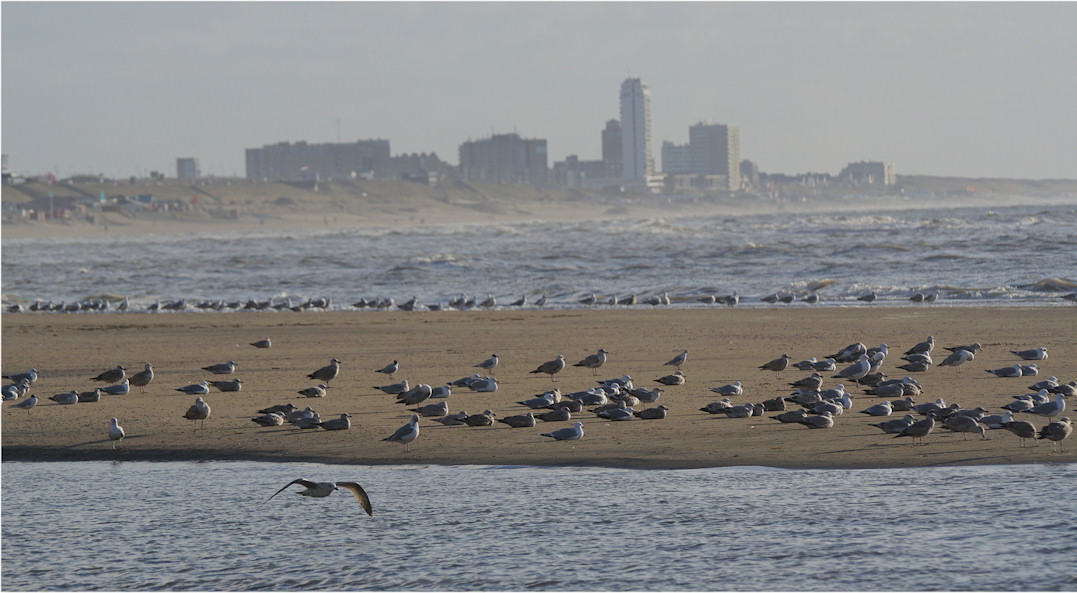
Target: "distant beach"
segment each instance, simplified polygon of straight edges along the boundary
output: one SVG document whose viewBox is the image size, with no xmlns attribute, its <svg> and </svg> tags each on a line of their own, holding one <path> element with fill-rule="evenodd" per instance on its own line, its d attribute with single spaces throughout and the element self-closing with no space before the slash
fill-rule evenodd
<svg viewBox="0 0 1077 593">
<path fill-rule="evenodd" d="M 3 315 L 3 369 L 7 373 L 36 368 L 41 377 L 31 390 L 43 401 L 30 412 L 3 406 L 3 460 L 292 460 L 355 464 L 383 463 L 585 465 L 643 468 L 676 468 L 745 465 L 793 468 L 853 468 L 972 464 L 1074 462 L 1077 445 L 1070 439 L 1063 454 L 1052 454 L 1049 441 L 1022 448 L 1013 433 L 991 430 L 986 440 L 937 428 L 920 447 L 869 425 L 880 420 L 858 412 L 882 399 L 865 395 L 847 380 L 854 407 L 837 417 L 834 428 L 814 430 L 764 417 L 734 419 L 699 411 L 707 403 L 721 399 L 711 388 L 741 380 L 745 395 L 731 398 L 734 403 L 758 402 L 792 392 L 788 383 L 809 374 L 789 367 L 780 378 L 758 366 L 787 353 L 795 361 L 833 354 L 851 342 L 890 346 L 883 372 L 901 378 L 901 352 L 931 335 L 937 340 L 936 363 L 944 347 L 980 341 L 984 351 L 959 368 L 937 367 L 913 375 L 925 388 L 917 403 L 941 399 L 968 408 L 982 406 L 995 413 L 1034 381 L 1053 374 L 1063 381 L 1077 380 L 1077 346 L 1065 329 L 1074 326 L 1071 308 L 981 307 L 879 308 L 866 309 L 693 309 L 689 310 L 425 312 L 209 315 L 191 314 L 84 315 Z M 539 435 L 572 422 L 539 423 L 535 428 L 444 426 L 425 417 L 410 452 L 383 440 L 413 413 L 373 387 L 402 379 L 438 386 L 481 370 L 474 366 L 496 352 L 502 360 L 492 373 L 500 381 L 496 393 L 478 393 L 457 387 L 447 401 L 450 412 L 491 410 L 500 418 L 528 411 L 517 403 L 557 386 L 565 393 L 587 389 L 598 379 L 630 375 L 635 383 L 649 388 L 674 368 L 662 364 L 687 348 L 686 385 L 668 387 L 657 402 L 670 408 L 665 420 L 606 421 L 585 410 L 572 416 L 585 426 L 583 440 L 558 442 Z M 93 389 L 92 376 L 122 363 L 132 374 L 151 362 L 157 374 L 145 393 L 103 397 L 101 402 L 60 406 L 46 399 L 57 392 Z M 313 407 L 325 420 L 351 413 L 352 427 L 346 431 L 259 426 L 251 421 L 259 409 L 285 403 Z M 192 382 L 234 377 L 243 379 L 242 392 L 207 394 L 213 412 L 204 429 L 182 417 L 195 398 L 175 390 Z M 1051 352 L 1038 377 L 1001 379 L 984 370 L 1015 364 L 1010 351 L 1043 345 Z M 295 392 L 317 383 L 305 377 L 334 357 L 343 363 L 325 398 L 304 398 Z M 595 378 L 588 369 L 571 366 L 602 347 L 610 356 Z M 562 353 L 569 365 L 554 377 L 529 371 Z M 115 452 L 106 432 L 110 417 L 118 418 L 128 434 Z M 233 376 L 209 375 L 201 367 L 230 360 L 238 364 Z M 374 371 L 395 360 L 401 365 L 393 380 Z M 260 350 L 247 344 L 271 336 L 274 347 Z M 1042 427 L 1045 419 L 1019 415 Z M 842 382 L 827 375 L 826 388 Z"/>
</svg>

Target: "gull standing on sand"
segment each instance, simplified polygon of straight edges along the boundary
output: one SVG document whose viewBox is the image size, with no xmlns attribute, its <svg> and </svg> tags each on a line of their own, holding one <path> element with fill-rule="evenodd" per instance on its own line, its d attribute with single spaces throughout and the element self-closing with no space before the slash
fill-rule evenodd
<svg viewBox="0 0 1077 593">
<path fill-rule="evenodd" d="M 389 436 L 382 440 L 385 441 L 403 443 L 405 452 L 409 451 L 409 444 L 419 436 L 419 415 L 413 414 L 409 422 L 395 431 Z"/>
<path fill-rule="evenodd" d="M 923 445 L 923 438 L 932 432 L 935 426 L 935 418 L 933 414 L 928 414 L 927 418 L 913 423 L 900 432 L 896 434 L 894 438 L 898 438 L 907 436 L 913 438 L 914 445 L 918 437 L 920 444 Z"/>
<path fill-rule="evenodd" d="M 781 380 L 781 372 L 785 370 L 789 365 L 790 356 L 787 354 L 783 354 L 780 358 L 775 359 L 760 366 L 759 369 L 763 370 L 774 371 L 776 374 L 777 379 Z"/>
<path fill-rule="evenodd" d="M 117 418 L 114 417 L 110 419 L 110 425 L 108 431 L 108 436 L 113 442 L 112 448 L 116 449 L 117 442 L 121 441 L 125 436 L 125 430 L 120 426 Z"/>
<path fill-rule="evenodd" d="M 967 433 L 979 433 L 983 439 L 986 439 L 986 428 L 976 420 L 971 417 L 963 415 L 954 415 L 944 421 L 943 426 L 950 430 L 963 433 L 964 440 L 967 440 Z"/>
<path fill-rule="evenodd" d="M 1057 393 L 1053 401 L 1034 406 L 1027 411 L 1030 413 L 1043 416 L 1049 419 L 1062 413 L 1065 409 L 1065 398 L 1061 393 Z"/>
<path fill-rule="evenodd" d="M 337 359 L 332 357 L 330 364 L 313 372 L 308 375 L 309 379 L 320 381 L 328 385 L 330 381 L 337 377 L 339 371 L 339 367 L 342 362 Z"/>
<path fill-rule="evenodd" d="M 576 440 L 581 438 L 584 434 L 582 422 L 576 421 L 572 427 L 567 427 L 539 435 L 553 438 L 556 440 Z"/>
<path fill-rule="evenodd" d="M 250 343 L 251 346 L 262 349 L 266 348 L 270 348 L 272 345 L 270 338 L 266 337 L 265 339 Z"/>
<path fill-rule="evenodd" d="M 22 409 L 26 409 L 29 415 L 29 410 L 36 406 L 38 402 L 37 396 L 32 394 L 30 397 L 20 402 L 11 405 L 10 407 L 15 408 Z"/>
<path fill-rule="evenodd" d="M 126 368 L 119 364 L 117 367 L 103 372 L 90 380 L 94 381 L 98 381 L 106 383 L 117 383 L 123 380 L 126 375 L 125 373 Z"/>
<path fill-rule="evenodd" d="M 210 406 L 200 397 L 198 397 L 193 405 L 189 407 L 184 417 L 189 420 L 201 420 L 201 427 L 204 429 L 205 420 L 210 416 L 211 410 Z"/>
<path fill-rule="evenodd" d="M 606 361 L 608 352 L 604 349 L 599 349 L 596 354 L 590 355 L 572 366 L 578 367 L 584 367 L 592 369 L 593 373 L 593 376 L 597 376 L 597 369 L 603 365 Z"/>
<path fill-rule="evenodd" d="M 224 363 L 215 364 L 205 367 L 201 368 L 214 374 L 231 374 L 235 371 L 236 363 L 230 360 Z"/>
<path fill-rule="evenodd" d="M 481 368 L 488 371 L 492 371 L 499 363 L 499 358 L 497 354 L 492 354 L 489 358 L 478 364 L 473 366 L 476 368 Z"/>
<path fill-rule="evenodd" d="M 266 502 L 293 484 L 300 484 L 305 490 L 296 493 L 303 496 L 322 498 L 329 496 L 333 491 L 343 488 L 351 492 L 367 514 L 372 517 L 372 507 L 368 495 L 358 483 L 352 482 L 315 482 L 300 478 L 288 483 L 282 488 L 268 498 Z"/>
<path fill-rule="evenodd" d="M 542 364 L 532 371 L 529 374 L 545 373 L 550 375 L 552 380 L 557 381 L 553 376 L 565 368 L 565 357 L 560 354 L 554 360 L 548 361 Z"/>
<path fill-rule="evenodd" d="M 378 370 L 376 372 L 389 375 L 393 379 L 395 374 L 399 368 L 399 364 L 397 360 L 394 360 L 393 362 Z"/>
<path fill-rule="evenodd" d="M 675 366 L 679 372 L 681 366 L 685 363 L 688 352 L 687 348 L 686 350 L 676 356 L 668 362 L 664 363 L 664 366 Z"/>
<path fill-rule="evenodd" d="M 870 371 L 872 365 L 866 354 L 861 354 L 858 361 L 838 372 L 833 378 L 853 379 L 859 386 L 859 380 L 865 377 Z"/>
<path fill-rule="evenodd" d="M 1043 427 L 1037 435 L 1037 439 L 1047 439 L 1052 441 L 1058 445 L 1058 452 L 1064 452 L 1063 444 L 1062 442 L 1065 438 L 1069 437 L 1073 430 L 1072 422 L 1066 417 L 1062 417 L 1059 421 L 1053 422 Z"/>
<path fill-rule="evenodd" d="M 149 363 L 145 363 L 145 369 L 129 377 L 128 376 L 129 384 L 134 386 L 139 387 L 141 393 L 145 393 L 145 387 L 154 379 L 153 366 Z"/>
<path fill-rule="evenodd" d="M 938 366 L 951 366 L 955 367 L 960 365 L 975 358 L 974 353 L 968 350 L 960 349 L 956 349 L 942 361 L 940 362 Z"/>
<path fill-rule="evenodd" d="M 1025 440 L 1032 439 L 1034 445 L 1037 432 L 1036 427 L 1031 423 L 1027 421 L 1008 421 L 1000 427 L 1016 435 L 1019 439 L 1019 447 L 1025 447 Z"/>
</svg>

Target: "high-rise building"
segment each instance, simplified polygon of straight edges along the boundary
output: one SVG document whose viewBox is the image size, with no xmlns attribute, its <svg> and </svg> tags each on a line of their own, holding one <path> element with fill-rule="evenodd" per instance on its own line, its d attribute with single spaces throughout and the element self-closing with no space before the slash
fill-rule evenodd
<svg viewBox="0 0 1077 593">
<path fill-rule="evenodd" d="M 735 125 L 724 125 L 700 123 L 689 128 L 689 145 L 692 173 L 704 176 L 726 176 L 726 190 L 735 191 L 740 189 L 739 127 Z"/>
<path fill-rule="evenodd" d="M 547 141 L 543 139 L 523 139 L 517 133 L 494 135 L 488 139 L 464 142 L 459 148 L 459 167 L 461 177 L 465 180 L 495 183 L 512 183 L 545 186 L 549 184 L 549 171 L 547 161 Z"/>
<path fill-rule="evenodd" d="M 200 172 L 199 163 L 197 158 L 177 158 L 177 179 L 182 180 L 197 180 L 200 176 Z"/>
<path fill-rule="evenodd" d="M 602 141 L 602 161 L 609 163 L 616 163 L 620 167 L 623 159 L 622 136 L 621 122 L 615 119 L 610 119 L 606 123 L 601 135 Z"/>
<path fill-rule="evenodd" d="M 646 183 L 648 178 L 654 174 L 654 164 L 650 148 L 651 128 L 649 88 L 637 78 L 629 78 L 622 83 L 620 94 L 620 111 L 622 142 L 622 175 L 626 181 Z"/>
<path fill-rule="evenodd" d="M 664 141 L 661 148 L 662 168 L 662 172 L 666 174 L 688 174 L 692 172 L 691 154 L 689 145 L 684 144 L 678 145 L 668 141 Z"/>
<path fill-rule="evenodd" d="M 246 150 L 246 165 L 247 179 L 255 180 L 264 179 L 275 181 L 305 181 L 315 179 L 348 179 L 356 177 L 384 178 L 388 176 L 390 157 L 390 144 L 388 140 L 378 139 L 344 143 L 309 144 L 305 142 L 290 143 L 286 142 Z"/>
</svg>

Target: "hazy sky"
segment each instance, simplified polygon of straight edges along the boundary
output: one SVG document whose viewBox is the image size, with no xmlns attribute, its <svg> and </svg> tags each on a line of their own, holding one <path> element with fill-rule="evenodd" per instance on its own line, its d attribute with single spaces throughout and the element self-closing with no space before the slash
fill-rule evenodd
<svg viewBox="0 0 1077 593">
<path fill-rule="evenodd" d="M 763 172 L 837 172 L 850 161 L 893 161 L 899 174 L 1037 178 L 1077 178 L 1077 3 L 571 3 L 338 3 L 65 3 L 4 1 L 2 11 L 2 143 L 12 168 L 23 173 L 99 173 L 120 177 L 157 170 L 174 177 L 176 157 L 198 157 L 204 174 L 245 175 L 244 149 L 283 141 L 334 142 L 340 140 L 388 138 L 393 154 L 433 152 L 455 165 L 460 142 L 508 132 L 547 140 L 551 165 L 573 153 L 584 159 L 600 158 L 600 132 L 607 120 L 619 117 L 619 87 L 625 77 L 639 77 L 651 88 L 653 151 L 658 167 L 662 140 L 686 144 L 689 126 L 699 122 L 738 124 L 743 158 L 755 161 Z"/>
</svg>

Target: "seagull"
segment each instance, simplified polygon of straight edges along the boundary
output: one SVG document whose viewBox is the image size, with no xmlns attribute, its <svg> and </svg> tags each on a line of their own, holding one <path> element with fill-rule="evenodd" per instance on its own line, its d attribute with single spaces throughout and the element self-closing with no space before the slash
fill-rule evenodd
<svg viewBox="0 0 1077 593">
<path fill-rule="evenodd" d="M 724 396 L 738 396 L 743 394 L 743 389 L 740 381 L 735 381 L 734 383 L 725 385 L 724 386 L 712 388 L 711 391 Z"/>
<path fill-rule="evenodd" d="M 686 350 L 676 356 L 672 359 L 664 364 L 663 366 L 675 366 L 679 372 L 681 366 L 685 363 L 688 352 L 687 348 Z"/>
<path fill-rule="evenodd" d="M 54 401 L 58 404 L 65 405 L 69 405 L 77 403 L 79 401 L 78 397 L 78 393 L 75 389 L 71 391 L 54 395 L 49 397 L 50 400 Z"/>
<path fill-rule="evenodd" d="M 637 304 L 637 298 L 635 294 L 632 294 L 631 296 L 619 298 L 616 302 L 617 305 L 621 305 L 630 306 Z"/>
<path fill-rule="evenodd" d="M 367 514 L 372 517 L 372 507 L 368 495 L 358 483 L 352 482 L 315 482 L 300 478 L 290 482 L 267 499 L 266 502 L 293 484 L 300 484 L 305 490 L 296 493 L 303 496 L 322 498 L 329 496 L 335 490 L 342 488 L 351 492 Z"/>
<path fill-rule="evenodd" d="M 671 386 L 682 385 L 686 382 L 686 376 L 679 370 L 670 375 L 667 375 L 655 380 L 655 381 L 665 385 Z"/>
<path fill-rule="evenodd" d="M 889 401 L 885 401 L 871 406 L 859 412 L 874 416 L 887 416 L 891 415 L 893 408 Z"/>
<path fill-rule="evenodd" d="M 927 418 L 913 423 L 904 429 L 893 438 L 896 438 L 908 436 L 913 438 L 913 444 L 918 437 L 920 440 L 920 444 L 923 444 L 923 438 L 929 434 L 934 428 L 935 424 L 935 420 L 934 416 L 929 414 Z"/>
<path fill-rule="evenodd" d="M 478 392 L 496 392 L 499 382 L 498 378 L 486 376 L 468 383 L 468 388 L 473 391 Z"/>
<path fill-rule="evenodd" d="M 1058 444 L 1059 448 L 1058 452 L 1064 452 L 1062 441 L 1072 433 L 1073 429 L 1071 420 L 1066 417 L 1062 417 L 1059 421 L 1053 422 L 1043 427 L 1037 435 L 1037 439 L 1048 439 Z"/>
<path fill-rule="evenodd" d="M 662 419 L 666 418 L 668 410 L 663 404 L 656 407 L 637 411 L 633 414 L 637 417 L 644 420 L 657 419 Z"/>
<path fill-rule="evenodd" d="M 346 413 L 342 413 L 338 419 L 335 419 L 323 421 L 318 424 L 320 427 L 326 430 L 346 430 L 350 428 L 351 424 L 349 419 L 350 415 Z"/>
<path fill-rule="evenodd" d="M 763 370 L 774 371 L 776 374 L 777 379 L 781 380 L 781 372 L 785 370 L 789 365 L 790 356 L 784 353 L 780 358 L 775 359 L 760 366 L 759 369 Z"/>
<path fill-rule="evenodd" d="M 101 392 L 99 388 L 95 388 L 93 391 L 83 392 L 78 393 L 78 401 L 81 402 L 92 403 L 96 403 L 100 401 L 101 396 Z"/>
<path fill-rule="evenodd" d="M 1047 348 L 1042 347 L 1019 351 L 1009 351 L 1014 355 L 1024 360 L 1042 360 L 1048 358 Z"/>
<path fill-rule="evenodd" d="M 201 420 L 201 427 L 204 428 L 204 421 L 210 416 L 211 410 L 210 406 L 200 397 L 198 397 L 193 405 L 185 413 L 184 417 L 189 420 Z"/>
<path fill-rule="evenodd" d="M 1050 402 L 1034 406 L 1027 411 L 1034 414 L 1046 417 L 1049 419 L 1061 413 L 1065 410 L 1065 397 L 1060 393 L 1055 395 L 1055 400 Z"/>
<path fill-rule="evenodd" d="M 153 368 L 150 363 L 145 363 L 145 369 L 129 377 L 128 376 L 129 384 L 134 386 L 139 387 L 141 393 L 145 393 L 145 386 L 149 384 L 154 378 Z"/>
<path fill-rule="evenodd" d="M 659 387 L 656 387 L 651 390 L 642 387 L 631 389 L 630 394 L 634 396 L 644 404 L 650 404 L 655 403 L 660 396 L 663 390 Z"/>
<path fill-rule="evenodd" d="M 530 428 L 535 426 L 536 422 L 535 418 L 532 412 L 528 411 L 526 414 L 520 415 L 508 416 L 503 418 L 499 418 L 498 421 L 506 424 L 513 428 Z"/>
<path fill-rule="evenodd" d="M 468 417 L 467 411 L 460 410 L 462 411 L 452 414 L 447 414 L 441 418 L 434 419 L 434 421 L 441 423 L 446 426 L 465 425 L 464 419 Z"/>
<path fill-rule="evenodd" d="M 740 293 L 735 291 L 732 295 L 727 295 L 719 297 L 719 302 L 726 305 L 731 308 L 735 307 L 739 302 L 740 299 L 739 294 Z"/>
<path fill-rule="evenodd" d="M 912 424 L 914 423 L 914 416 L 910 414 L 906 414 L 903 418 L 895 419 L 872 424 L 869 425 L 882 429 L 884 433 L 891 434 L 899 433 L 903 431 Z"/>
<path fill-rule="evenodd" d="M 397 403 L 408 405 L 416 405 L 429 399 L 432 393 L 432 388 L 427 384 L 419 384 L 410 390 L 397 395 Z"/>
<path fill-rule="evenodd" d="M 964 440 L 967 440 L 967 433 L 973 432 L 980 434 L 983 439 L 986 439 L 986 428 L 976 420 L 968 416 L 960 415 L 954 415 L 944 421 L 943 426 L 948 429 L 955 431 L 964 433 Z"/>
<path fill-rule="evenodd" d="M 417 413 L 424 417 L 442 417 L 448 414 L 448 402 L 444 400 L 435 404 L 431 404 L 410 409 Z"/>
<path fill-rule="evenodd" d="M 335 378 L 338 374 L 341 361 L 335 358 L 332 358 L 329 365 L 323 367 L 315 371 L 308 375 L 308 378 L 314 380 L 321 381 L 328 385 L 331 380 Z"/>
<path fill-rule="evenodd" d="M 489 358 L 478 364 L 473 366 L 476 368 L 481 368 L 488 371 L 492 371 L 499 363 L 499 358 L 497 354 L 492 354 Z"/>
<path fill-rule="evenodd" d="M 599 349 L 596 354 L 590 355 L 574 365 L 576 367 L 586 367 L 592 369 L 593 373 L 593 376 L 597 376 L 597 369 L 605 363 L 608 352 L 604 349 Z"/>
<path fill-rule="evenodd" d="M 409 451 L 409 444 L 419 436 L 419 415 L 413 414 L 410 421 L 398 429 L 389 436 L 381 440 L 386 441 L 403 443 L 405 452 Z"/>
<path fill-rule="evenodd" d="M 130 378 L 125 378 L 120 384 L 112 385 L 99 388 L 103 394 L 116 395 L 125 395 L 129 393 L 130 387 Z"/>
<path fill-rule="evenodd" d="M 872 364 L 866 353 L 862 353 L 857 361 L 838 372 L 831 378 L 853 379 L 858 385 L 860 379 L 864 378 L 871 370 Z"/>
<path fill-rule="evenodd" d="M 541 307 L 547 304 L 547 299 L 546 295 L 543 295 L 538 299 L 534 303 L 536 307 Z"/>
<path fill-rule="evenodd" d="M 542 364 L 529 374 L 545 373 L 550 375 L 552 380 L 555 381 L 557 380 L 552 376 L 561 371 L 565 366 L 565 357 L 560 354 L 554 360 L 548 361 Z"/>
<path fill-rule="evenodd" d="M 374 386 L 373 389 L 378 389 L 389 395 L 396 395 L 408 391 L 409 387 L 408 381 L 405 378 L 402 382 L 383 386 Z"/>
<path fill-rule="evenodd" d="M 974 353 L 968 350 L 960 349 L 956 349 L 949 354 L 944 360 L 940 362 L 938 366 L 953 366 L 955 367 L 960 365 L 975 358 Z"/>
<path fill-rule="evenodd" d="M 572 427 L 567 427 L 539 435 L 553 438 L 556 440 L 576 440 L 582 438 L 584 434 L 582 422 L 576 421 Z"/>
<path fill-rule="evenodd" d="M 877 291 L 871 291 L 871 292 L 857 297 L 857 300 L 867 302 L 874 302 L 877 298 Z"/>
<path fill-rule="evenodd" d="M 24 378 L 28 380 L 31 385 L 38 380 L 38 374 L 35 368 L 31 368 L 27 373 L 19 373 L 8 375 L 4 375 L 3 377 L 17 383 Z"/>
<path fill-rule="evenodd" d="M 917 344 L 905 352 L 906 355 L 915 354 L 928 354 L 933 349 L 935 342 L 933 336 L 929 336 L 926 340 Z"/>
<path fill-rule="evenodd" d="M 283 416 L 277 413 L 267 413 L 265 415 L 253 418 L 252 421 L 263 426 L 278 426 L 283 425 L 284 421 L 285 421 Z"/>
<path fill-rule="evenodd" d="M 392 363 L 387 365 L 381 369 L 377 370 L 376 372 L 389 375 L 390 378 L 394 378 L 395 373 L 399 368 L 399 364 L 397 360 L 394 360 Z"/>
<path fill-rule="evenodd" d="M 118 441 L 122 441 L 125 435 L 124 429 L 120 426 L 117 418 L 111 418 L 108 433 L 109 438 L 113 441 L 113 449 L 115 449 Z"/>
<path fill-rule="evenodd" d="M 947 347 L 946 350 L 953 352 L 960 350 L 965 350 L 973 353 L 982 352 L 982 348 L 981 343 L 977 342 L 969 345 L 964 345 L 953 347 Z"/>
<path fill-rule="evenodd" d="M 189 395 L 203 395 L 209 393 L 209 385 L 207 381 L 204 380 L 199 383 L 187 385 L 174 390 L 183 392 Z"/>
<path fill-rule="evenodd" d="M 238 378 L 228 381 L 208 381 L 208 383 L 220 391 L 225 392 L 237 392 L 241 390 L 242 386 L 242 380 Z"/>
<path fill-rule="evenodd" d="M 517 403 L 532 409 L 544 409 L 548 408 L 558 401 L 560 400 L 561 394 L 557 389 L 553 391 L 547 392 L 539 396 L 516 402 Z"/>
<path fill-rule="evenodd" d="M 226 362 L 212 365 L 205 367 L 201 368 L 214 374 L 231 374 L 235 371 L 236 363 L 230 360 Z"/>
<path fill-rule="evenodd" d="M 998 429 L 1003 428 L 1005 424 L 1013 421 L 1012 412 L 1008 410 L 999 415 L 993 415 L 985 416 L 979 421 L 990 429 Z"/>
<path fill-rule="evenodd" d="M 261 340 L 255 342 L 251 342 L 250 345 L 260 349 L 269 348 L 273 345 L 272 344 L 270 339 L 271 338 L 267 337 Z"/>
<path fill-rule="evenodd" d="M 324 397 L 326 394 L 326 385 L 320 383 L 319 385 L 300 390 L 297 393 L 304 396 L 309 398 Z"/>
<path fill-rule="evenodd" d="M 123 380 L 126 375 L 125 371 L 126 371 L 125 367 L 118 365 L 117 367 L 103 372 L 90 380 L 94 381 L 98 381 L 106 383 L 117 383 Z"/>
<path fill-rule="evenodd" d="M 29 414 L 29 410 L 37 405 L 38 399 L 36 395 L 31 395 L 30 397 L 20 402 L 11 405 L 12 408 L 26 409 Z"/>
<path fill-rule="evenodd" d="M 1039 369 L 1035 363 L 1031 363 L 1027 365 L 1021 365 L 1022 376 L 1034 376 L 1038 375 Z"/>
<path fill-rule="evenodd" d="M 989 369 L 985 371 L 993 374 L 998 377 L 1009 378 L 1016 377 L 1020 377 L 1023 375 L 1021 366 L 1020 364 L 1016 364 L 1010 367 L 1004 367 L 997 369 Z"/>
<path fill-rule="evenodd" d="M 834 425 L 834 418 L 830 411 L 825 411 L 821 414 L 815 415 L 808 415 L 803 418 L 799 422 L 812 429 L 823 428 L 832 428 Z"/>
<path fill-rule="evenodd" d="M 446 384 L 446 385 L 435 387 L 433 387 L 431 393 L 430 398 L 447 398 L 451 396 L 451 389 L 450 385 Z"/>
<path fill-rule="evenodd" d="M 558 408 L 553 410 L 536 415 L 535 418 L 548 422 L 559 421 L 567 421 L 571 419 L 571 411 L 567 408 Z"/>
<path fill-rule="evenodd" d="M 1025 447 L 1025 440 L 1030 439 L 1035 443 L 1037 433 L 1037 429 L 1032 423 L 1025 421 L 1011 421 L 1002 424 L 1001 428 L 1009 431 L 1019 437 L 1019 447 Z"/>
<path fill-rule="evenodd" d="M 494 413 L 488 409 L 479 414 L 467 415 L 462 421 L 469 426 L 475 427 L 480 426 L 492 426 Z"/>
</svg>

